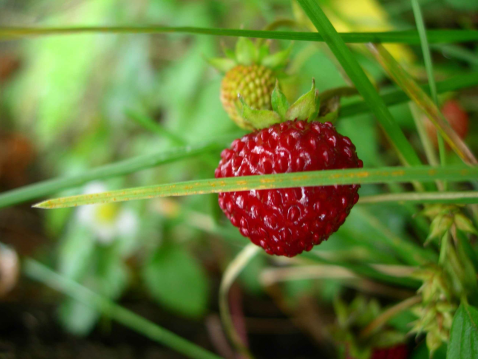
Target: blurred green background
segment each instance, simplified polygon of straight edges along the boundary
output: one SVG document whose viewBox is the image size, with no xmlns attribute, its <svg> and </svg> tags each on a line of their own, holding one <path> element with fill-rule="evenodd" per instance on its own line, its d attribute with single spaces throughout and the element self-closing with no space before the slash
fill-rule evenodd
<svg viewBox="0 0 478 359">
<path fill-rule="evenodd" d="M 222 55 L 221 46 L 232 48 L 237 39 L 202 35 L 79 34 L 0 41 L 0 190 L 4 191 L 49 178 L 77 174 L 94 167 L 137 156 L 224 137 L 224 143 L 243 134 L 226 115 L 218 98 L 222 75 L 207 63 L 207 58 Z M 21 256 L 35 256 L 66 276 L 198 344 L 229 357 L 234 357 L 219 324 L 217 294 L 222 272 L 237 252 L 248 242 L 219 213 L 216 194 L 49 211 L 32 210 L 27 204 L 0 210 L 0 241 L 14 249 Z M 265 269 L 286 266 L 282 259 L 259 256 L 248 266 L 231 292 L 232 311 L 241 319 L 243 330 L 248 333 L 251 349 L 261 358 L 310 358 L 328 354 L 326 328 L 333 320 L 330 309 L 333 298 L 341 295 L 350 297 L 358 290 L 387 302 L 409 293 L 406 289 L 375 288 L 367 282 L 306 279 L 272 283 L 266 288 L 261 280 Z M 97 311 L 23 279 L 16 288 L 0 299 L 0 348 L 24 358 L 62 357 L 171 358 L 182 357 L 102 317 Z M 159 24 L 169 26 L 260 29 L 277 19 L 294 17 L 293 5 L 287 0 L 261 1 L 86 0 L 64 1 L 40 0 L 0 0 L 0 26 L 102 26 Z M 382 205 L 379 211 L 374 207 L 356 207 L 343 227 L 329 241 L 314 249 L 340 260 L 395 264 L 403 264 L 385 245 L 379 252 L 365 239 L 391 235 L 424 239 L 429 227 L 423 219 L 412 220 L 413 208 L 395 205 Z M 409 1 L 326 0 L 320 1 L 339 31 L 373 31 L 416 28 Z M 212 177 L 220 154 L 215 152 L 58 193 L 60 196 Z M 321 91 L 348 84 L 325 44 L 294 42 L 286 88 L 291 100 L 309 88 L 312 77 Z M 366 167 L 399 164 L 372 115 L 363 115 L 338 120 L 339 132 L 352 138 Z M 470 0 L 422 0 L 427 27 L 476 29 L 478 17 Z M 433 53 L 437 80 L 478 68 L 477 44 L 459 46 L 434 46 Z M 477 88 L 446 95 L 441 99 L 457 97 L 470 116 L 469 144 L 477 151 Z M 397 46 L 389 50 L 419 79 L 427 80 L 419 47 Z M 361 44 L 352 47 L 364 68 L 377 86 L 394 88 L 379 65 L 368 56 Z M 408 104 L 391 107 L 392 113 L 413 144 L 420 146 Z M 384 189 L 380 186 L 363 186 L 361 194 L 381 193 Z M 289 41 L 272 41 L 271 47 L 277 51 L 290 45 Z M 151 132 L 137 121 L 144 118 L 158 126 Z M 293 264 L 308 265 L 307 259 L 298 258 Z M 449 152 L 449 163 L 459 161 Z"/>
</svg>

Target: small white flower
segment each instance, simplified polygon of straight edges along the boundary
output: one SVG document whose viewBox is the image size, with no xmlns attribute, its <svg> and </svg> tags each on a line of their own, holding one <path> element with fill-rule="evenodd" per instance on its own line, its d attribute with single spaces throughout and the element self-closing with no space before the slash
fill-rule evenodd
<svg viewBox="0 0 478 359">
<path fill-rule="evenodd" d="M 108 244 L 112 242 L 120 236 L 134 236 L 138 228 L 138 220 L 137 215 L 133 211 L 118 204 L 112 203 L 106 204 L 82 206 L 78 210 L 77 215 L 80 223 L 91 230 L 96 236 L 98 241 L 103 244 Z M 89 194 L 103 192 L 108 190 L 106 186 L 100 182 L 92 182 L 85 187 L 84 194 Z"/>
</svg>

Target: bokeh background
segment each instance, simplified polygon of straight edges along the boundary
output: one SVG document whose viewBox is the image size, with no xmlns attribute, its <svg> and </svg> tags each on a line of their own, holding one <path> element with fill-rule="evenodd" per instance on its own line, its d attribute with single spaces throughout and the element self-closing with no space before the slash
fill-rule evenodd
<svg viewBox="0 0 478 359">
<path fill-rule="evenodd" d="M 81 34 L 0 41 L 0 192 L 50 178 L 79 174 L 91 168 L 136 156 L 219 138 L 230 139 L 243 135 L 220 106 L 219 91 L 222 75 L 206 62 L 208 58 L 222 55 L 221 46 L 234 48 L 235 38 L 176 34 Z M 218 208 L 216 194 L 47 211 L 33 210 L 28 203 L 0 210 L 0 250 L 4 258 L 32 256 L 71 279 L 198 344 L 229 358 L 235 357 L 219 322 L 217 295 L 223 269 L 247 242 L 224 219 Z M 334 323 L 332 300 L 338 296 L 351 299 L 358 291 L 385 302 L 409 295 L 406 289 L 376 286 L 373 282 L 321 279 L 305 272 L 289 281 L 273 270 L 289 267 L 290 262 L 259 255 L 245 270 L 231 292 L 231 310 L 238 319 L 237 326 L 258 358 L 313 358 L 330 356 L 328 327 Z M 15 286 L 0 292 L 0 356 L 7 358 L 180 358 L 180 355 L 100 315 L 97 311 L 23 277 L 16 278 L 14 266 L 10 270 Z M 172 26 L 261 29 L 276 19 L 302 17 L 289 0 L 258 1 L 86 0 L 0 0 L 0 26 L 105 26 L 158 24 Z M 376 207 L 356 207 L 342 229 L 315 250 L 343 260 L 400 263 L 387 249 L 377 254 L 366 239 L 390 235 L 426 238 L 428 226 L 422 219 L 412 220 L 413 208 L 382 204 L 379 211 Z M 339 31 L 378 31 L 416 29 L 410 1 L 324 0 L 321 4 Z M 308 89 L 312 77 L 321 91 L 349 84 L 325 44 L 295 42 L 287 71 L 289 75 L 284 86 L 291 100 Z M 60 196 L 212 177 L 220 155 L 216 152 L 56 193 Z M 338 120 L 339 133 L 351 137 L 366 168 L 399 164 L 373 116 L 367 114 Z M 478 14 L 469 0 L 422 0 L 423 12 L 428 28 L 477 29 Z M 432 46 L 437 81 L 465 71 L 478 71 L 478 51 L 476 44 Z M 470 116 L 467 141 L 475 152 L 478 148 L 478 88 L 443 95 L 440 100 L 456 99 Z M 427 81 L 419 46 L 394 45 L 388 49 L 419 81 Z M 362 44 L 351 47 L 376 86 L 394 88 L 379 65 L 370 58 Z M 391 107 L 392 113 L 413 144 L 420 143 L 408 103 Z M 289 41 L 271 41 L 271 48 L 276 51 L 291 45 Z M 381 193 L 381 186 L 363 186 L 361 194 Z M 308 266 L 307 260 L 299 258 L 292 264 Z M 449 152 L 449 163 L 458 160 Z M 157 125 L 148 128 L 144 122 Z"/>
</svg>

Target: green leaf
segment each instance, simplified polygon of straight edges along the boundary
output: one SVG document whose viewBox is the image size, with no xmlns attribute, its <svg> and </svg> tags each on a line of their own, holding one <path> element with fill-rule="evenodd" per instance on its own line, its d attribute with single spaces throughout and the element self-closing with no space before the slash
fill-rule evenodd
<svg viewBox="0 0 478 359">
<path fill-rule="evenodd" d="M 418 166 L 413 168 L 405 167 L 386 167 L 375 169 L 359 169 L 329 170 L 278 174 L 270 175 L 234 177 L 215 179 L 208 179 L 118 190 L 109 192 L 60 198 L 45 201 L 34 206 L 38 208 L 63 208 L 82 205 L 116 202 L 143 199 L 149 199 L 157 197 L 180 196 L 198 194 L 267 189 L 315 186 L 372 183 L 390 183 L 420 181 L 427 182 L 438 180 L 460 181 L 473 180 L 478 177 L 478 167 L 451 166 L 443 167 Z"/>
<path fill-rule="evenodd" d="M 250 39 L 246 38 L 241 38 L 237 41 L 236 48 L 236 58 L 238 63 L 244 65 L 251 65 L 257 62 L 258 55 L 258 51 L 253 43 Z"/>
<path fill-rule="evenodd" d="M 325 41 L 340 63 L 347 74 L 353 82 L 357 89 L 369 106 L 370 110 L 374 113 L 380 123 L 402 159 L 409 165 L 416 166 L 422 164 L 416 153 L 395 121 L 386 105 L 365 73 L 329 20 L 318 4 L 315 0 L 297 0 L 317 29 L 324 37 Z"/>
<path fill-rule="evenodd" d="M 321 34 L 309 32 L 271 31 L 266 31 L 235 29 L 202 28 L 198 27 L 181 27 L 147 26 L 109 27 L 80 26 L 76 27 L 6 27 L 0 28 L 0 39 L 6 39 L 10 40 L 34 36 L 87 33 L 94 34 L 102 34 L 106 33 L 113 34 L 141 33 L 145 34 L 162 33 L 177 33 L 211 35 L 219 36 L 240 37 L 271 39 L 324 42 L 324 38 Z M 340 36 L 345 43 L 389 43 L 420 44 L 420 39 L 417 31 L 391 31 L 389 32 L 355 32 L 341 33 Z M 430 43 L 437 44 L 468 42 L 474 42 L 478 40 L 478 32 L 474 30 L 432 30 L 426 32 Z"/>
<path fill-rule="evenodd" d="M 280 89 L 278 80 L 276 80 L 276 84 L 274 89 L 271 95 L 271 104 L 274 111 L 277 112 L 282 119 L 285 119 L 286 115 L 286 113 L 290 105 L 287 99 Z"/>
<path fill-rule="evenodd" d="M 450 334 L 450 338 L 447 355 L 447 359 L 451 359 L 478 358 L 478 310 L 475 308 L 465 303 L 462 303 L 455 314 Z"/>
<path fill-rule="evenodd" d="M 194 317 L 199 317 L 207 310 L 208 290 L 208 286 L 206 274 L 195 258 L 190 255 L 182 246 L 174 245 L 167 245 L 158 249 L 146 265 L 143 272 L 143 277 L 148 289 L 152 295 L 160 304 L 185 316 Z"/>
<path fill-rule="evenodd" d="M 360 197 L 359 204 L 375 204 L 389 202 L 427 204 L 474 204 L 478 203 L 478 191 L 467 191 L 465 192 L 409 192 L 364 196 Z"/>
</svg>

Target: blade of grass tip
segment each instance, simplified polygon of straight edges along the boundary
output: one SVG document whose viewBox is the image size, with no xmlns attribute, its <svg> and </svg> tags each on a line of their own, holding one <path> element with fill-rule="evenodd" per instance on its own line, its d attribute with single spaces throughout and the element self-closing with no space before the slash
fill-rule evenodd
<svg viewBox="0 0 478 359">
<path fill-rule="evenodd" d="M 368 104 L 370 109 L 375 115 L 399 154 L 406 164 L 414 166 L 420 165 L 421 162 L 414 150 L 393 118 L 390 112 L 361 67 L 320 7 L 315 0 L 297 0 L 324 39 L 327 44 L 338 60 L 364 99 Z"/>
<path fill-rule="evenodd" d="M 435 83 L 437 84 L 437 91 L 439 94 L 452 91 L 473 87 L 478 85 L 478 71 L 466 74 L 460 75 Z M 370 112 L 369 108 L 366 102 L 362 100 L 341 106 L 339 114 L 341 119 Z M 395 90 L 382 95 L 383 100 L 388 107 L 410 101 L 410 99 L 404 91 L 400 90 Z M 429 91 L 429 85 L 419 85 L 425 91 Z"/>
<path fill-rule="evenodd" d="M 361 196 L 358 203 L 359 205 L 376 204 L 388 203 L 392 202 L 401 203 L 432 204 L 455 204 L 459 205 L 478 204 L 478 191 L 463 191 L 459 192 L 425 192 L 421 193 L 413 192 L 408 192 L 365 196 Z"/>
<path fill-rule="evenodd" d="M 411 0 L 411 3 L 416 22 L 417 29 L 419 33 L 421 44 L 422 51 L 424 59 L 428 80 L 430 88 L 430 92 L 433 100 L 436 106 L 440 106 L 439 105 L 436 86 L 434 76 L 433 69 L 433 65 L 424 22 L 420 6 L 417 0 Z M 444 166 L 446 165 L 446 157 L 444 143 L 443 138 L 437 133 L 437 135 L 441 165 Z M 444 183 L 439 183 L 439 190 L 446 190 L 447 186 L 446 182 L 442 182 Z"/>
<path fill-rule="evenodd" d="M 78 26 L 76 27 L 0 27 L 0 40 L 15 40 L 28 37 L 49 36 L 53 35 L 92 34 L 164 34 L 173 33 L 235 37 L 242 37 L 270 39 L 323 42 L 324 38 L 320 34 L 311 32 L 269 31 L 238 29 L 232 29 L 185 27 L 147 26 L 125 26 L 111 27 L 89 26 Z M 366 43 L 370 42 L 383 43 L 419 44 L 420 40 L 417 31 L 405 31 L 375 32 L 359 32 L 341 33 L 340 37 L 347 43 Z M 429 43 L 441 44 L 478 41 L 478 31 L 470 30 L 433 30 L 428 32 Z"/>
<path fill-rule="evenodd" d="M 188 357 L 196 359 L 220 359 L 222 358 L 192 343 L 146 319 L 120 306 L 112 301 L 97 294 L 75 282 L 51 270 L 42 264 L 32 259 L 28 258 L 24 260 L 24 272 L 26 276 L 66 295 L 80 302 L 97 310 L 108 317 L 137 332 Z"/>
<path fill-rule="evenodd" d="M 160 165 L 177 161 L 195 156 L 215 150 L 221 150 L 227 143 L 216 142 L 193 146 L 189 146 L 178 148 L 172 150 L 139 156 L 115 163 L 99 167 L 89 170 L 77 175 L 49 180 L 30 185 L 0 194 L 0 208 L 9 206 L 43 197 L 67 189 L 77 187 L 94 180 L 99 180 L 129 174 Z"/>
<path fill-rule="evenodd" d="M 336 185 L 375 183 L 419 182 L 428 182 L 437 180 L 464 181 L 478 178 L 478 167 L 455 166 L 441 167 L 418 166 L 416 167 L 387 167 L 372 169 L 350 169 L 301 172 L 254 176 L 232 177 L 217 179 L 207 179 L 119 190 L 101 193 L 73 196 L 48 200 L 35 205 L 34 207 L 48 209 L 74 207 L 82 205 L 97 204 L 164 197 L 240 191 L 285 188 Z"/>
<path fill-rule="evenodd" d="M 245 345 L 236 330 L 233 322 L 229 308 L 229 290 L 232 285 L 241 272 L 247 265 L 259 252 L 261 248 L 251 243 L 250 243 L 241 250 L 241 251 L 229 265 L 223 275 L 219 291 L 219 304 L 221 317 L 223 324 L 230 339 L 238 351 L 247 358 L 252 358 L 252 355 L 249 350 Z"/>
<path fill-rule="evenodd" d="M 450 146 L 465 163 L 474 165 L 478 163 L 473 154 L 464 142 L 451 127 L 443 116 L 438 108 L 434 103 L 403 68 L 398 63 L 382 45 L 376 44 L 368 44 L 369 49 L 389 75 L 427 115 L 429 119 L 433 122 L 439 132 Z"/>
</svg>

